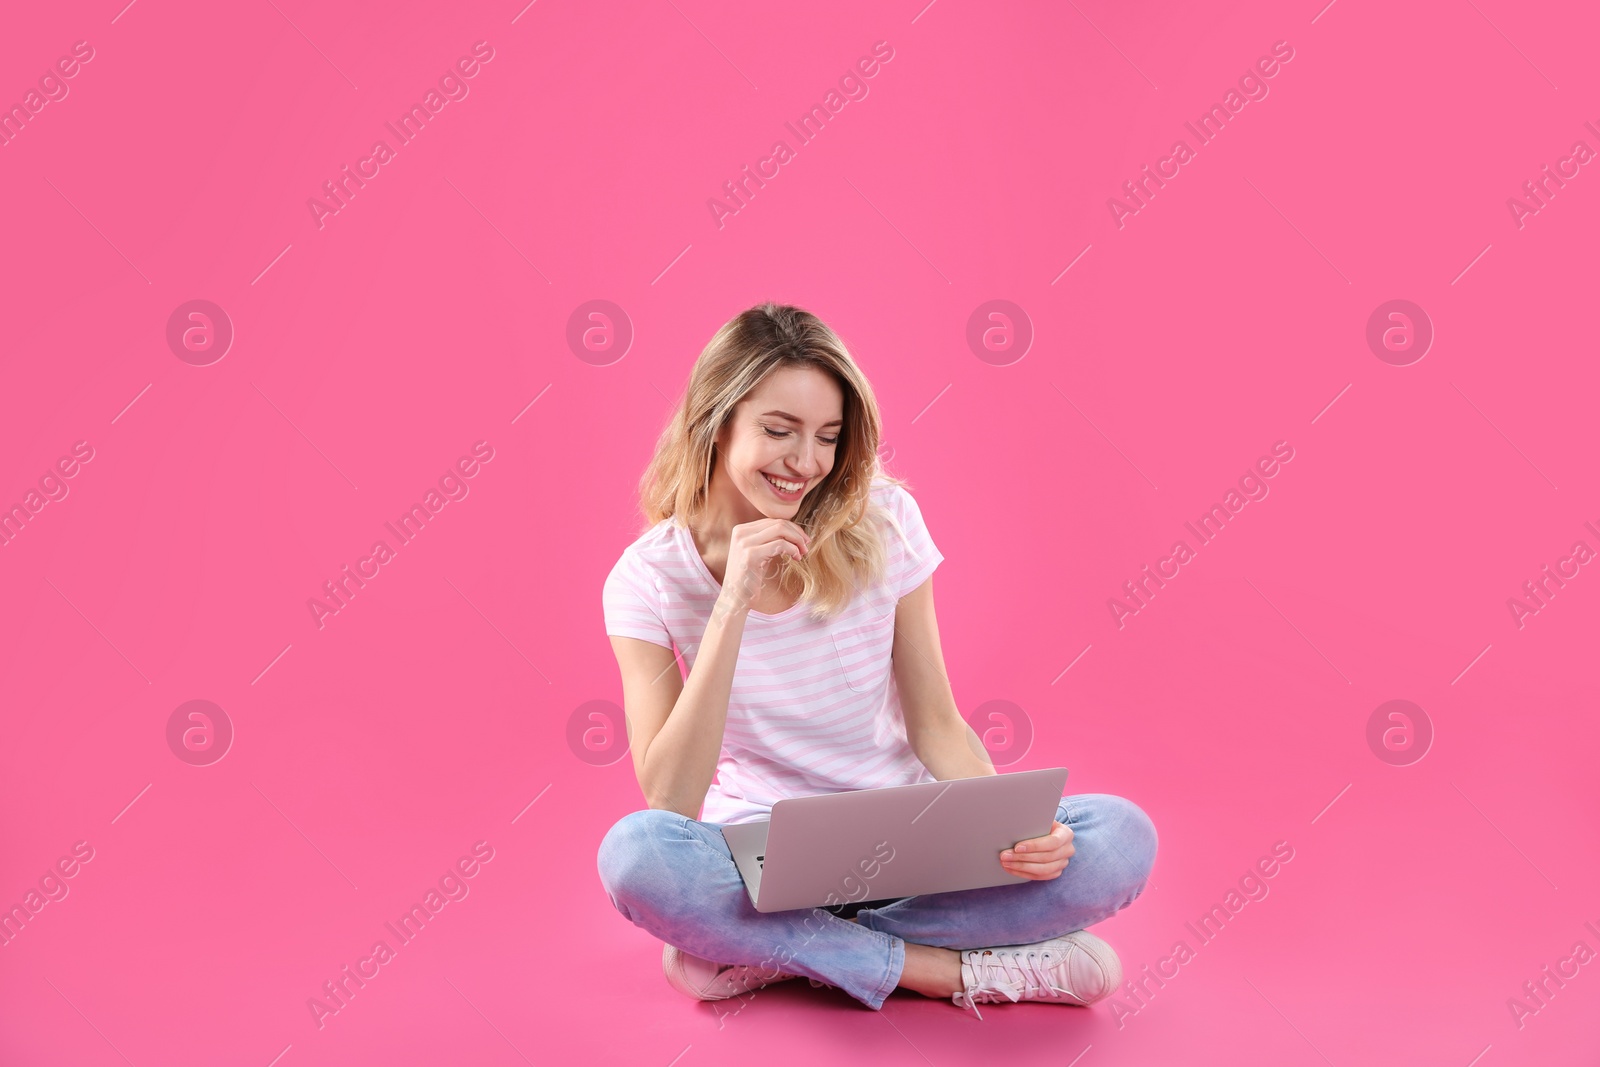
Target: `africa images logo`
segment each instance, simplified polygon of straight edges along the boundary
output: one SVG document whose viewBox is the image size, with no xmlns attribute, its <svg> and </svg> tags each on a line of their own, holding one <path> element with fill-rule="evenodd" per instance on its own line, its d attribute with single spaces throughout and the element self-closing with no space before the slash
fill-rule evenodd
<svg viewBox="0 0 1600 1067">
<path fill-rule="evenodd" d="M 430 87 L 419 102 L 415 102 L 394 121 L 385 122 L 386 129 L 394 136 L 394 147 L 382 138 L 375 141 L 368 157 L 357 159 L 354 170 L 347 164 L 342 166 L 340 175 L 323 183 L 323 199 L 314 196 L 307 199 L 307 208 L 318 230 L 324 229 L 326 216 L 339 214 L 367 183 L 379 175 L 382 166 L 397 158 L 397 149 L 411 143 L 449 103 L 464 101 L 470 92 L 468 80 L 478 75 L 486 64 L 494 59 L 495 51 L 485 40 L 473 44 L 472 55 L 459 58 L 453 68 L 449 68 L 438 78 L 438 89 Z"/>
<path fill-rule="evenodd" d="M 307 608 L 318 631 L 325 627 L 327 617 L 336 615 L 349 606 L 366 583 L 380 575 L 383 567 L 398 558 L 398 549 L 412 543 L 449 503 L 464 500 L 471 490 L 468 480 L 478 475 L 484 466 L 495 458 L 495 450 L 485 439 L 474 443 L 471 455 L 463 455 L 438 480 L 438 489 L 429 488 L 419 502 L 414 503 L 397 520 L 384 522 L 384 526 L 396 543 L 392 546 L 383 538 L 374 541 L 368 556 L 358 558 L 354 568 L 345 563 L 339 575 L 323 582 L 324 597 L 313 596 L 307 599 Z"/>
<path fill-rule="evenodd" d="M 851 101 L 863 101 L 871 90 L 866 80 L 876 76 L 895 56 L 894 49 L 885 39 L 874 43 L 871 55 L 862 57 L 838 79 L 838 89 L 829 88 L 820 103 L 816 103 L 795 122 L 786 121 L 784 125 L 794 136 L 797 147 L 793 148 L 782 138 L 773 142 L 769 157 L 757 160 L 753 173 L 749 164 L 742 166 L 742 176 L 723 182 L 723 189 L 729 203 L 712 196 L 705 203 L 718 230 L 723 229 L 727 218 L 739 214 L 768 182 L 778 176 L 782 167 L 797 158 L 797 149 L 811 143 Z"/>
<path fill-rule="evenodd" d="M 1295 56 L 1294 50 L 1285 39 L 1274 42 L 1272 56 L 1262 56 L 1238 80 L 1238 89 L 1229 88 L 1219 103 L 1215 103 L 1194 122 L 1183 123 L 1197 141 L 1194 148 L 1182 137 L 1175 141 L 1168 156 L 1157 159 L 1153 173 L 1150 164 L 1143 165 L 1143 176 L 1123 182 L 1126 201 L 1113 196 L 1107 199 L 1107 209 L 1118 230 L 1124 229 L 1128 217 L 1139 213 L 1166 183 L 1179 175 L 1182 167 L 1197 157 L 1196 148 L 1210 144 L 1249 103 L 1264 101 L 1270 92 L 1267 80 L 1276 76 Z"/>
<path fill-rule="evenodd" d="M 337 976 L 324 982 L 321 995 L 307 998 L 307 1007 L 318 1030 L 324 1029 L 327 1019 L 349 1007 L 356 994 L 397 958 L 398 950 L 413 942 L 439 915 L 448 904 L 466 899 L 471 889 L 470 883 L 496 855 L 494 848 L 486 839 L 473 843 L 471 854 L 461 856 L 437 881 L 437 888 L 429 885 L 419 901 L 415 901 L 396 921 L 386 921 L 383 926 L 396 942 L 391 946 L 388 938 L 381 937 L 374 942 L 367 956 L 357 958 L 353 967 L 348 964 L 342 966 Z"/>
<path fill-rule="evenodd" d="M 1294 448 L 1284 439 L 1274 443 L 1271 455 L 1263 455 L 1238 479 L 1238 489 L 1228 488 L 1220 503 L 1215 502 L 1196 521 L 1185 521 L 1185 528 L 1195 537 L 1196 545 L 1192 548 L 1187 540 L 1180 538 L 1174 542 L 1168 556 L 1157 559 L 1154 571 L 1148 563 L 1143 566 L 1141 576 L 1123 582 L 1125 598 L 1109 597 L 1106 602 L 1112 620 L 1120 631 L 1126 626 L 1126 620 L 1149 607 L 1157 592 L 1181 573 L 1181 567 L 1197 558 L 1197 549 L 1211 543 L 1250 502 L 1264 500 L 1271 490 L 1266 480 L 1278 474 L 1295 456 Z"/>
</svg>

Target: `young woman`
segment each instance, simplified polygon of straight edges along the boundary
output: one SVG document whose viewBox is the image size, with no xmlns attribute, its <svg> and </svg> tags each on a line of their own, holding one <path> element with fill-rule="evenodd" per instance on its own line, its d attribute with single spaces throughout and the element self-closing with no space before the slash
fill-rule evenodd
<svg viewBox="0 0 1600 1067">
<path fill-rule="evenodd" d="M 942 659 L 931 576 L 941 557 L 904 482 L 883 473 L 878 462 L 880 419 L 872 389 L 839 338 L 809 311 L 766 303 L 739 314 L 716 332 L 692 370 L 686 391 L 639 485 L 647 530 L 625 549 L 604 584 L 604 618 L 621 673 L 633 764 L 648 808 L 621 818 L 600 843 L 598 874 L 616 909 L 665 943 L 662 963 L 672 986 L 700 1000 L 722 999 L 801 975 L 837 987 L 876 1011 L 896 986 L 968 1007 L 1007 999 L 1089 1004 L 1114 992 L 1123 971 L 1111 946 L 1082 929 L 1128 906 L 1145 886 L 1158 841 L 1151 821 L 1133 802 L 1111 795 L 1063 796 L 1051 832 L 1001 853 L 1001 864 L 1027 882 L 834 908 L 760 913 L 751 904 L 718 826 L 762 818 L 780 798 L 994 774 L 994 768 L 958 711 Z"/>
</svg>

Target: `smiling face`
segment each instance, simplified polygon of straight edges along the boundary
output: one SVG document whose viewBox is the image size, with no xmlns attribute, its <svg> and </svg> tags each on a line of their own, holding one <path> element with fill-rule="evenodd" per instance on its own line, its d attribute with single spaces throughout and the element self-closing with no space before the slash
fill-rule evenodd
<svg viewBox="0 0 1600 1067">
<path fill-rule="evenodd" d="M 731 526 L 765 517 L 793 519 L 806 495 L 814 490 L 832 470 L 841 441 L 843 425 L 843 391 L 830 374 L 811 367 L 786 366 L 772 372 L 736 406 L 734 413 L 717 438 L 719 461 L 713 473 L 711 493 L 718 510 L 731 517 Z"/>
</svg>

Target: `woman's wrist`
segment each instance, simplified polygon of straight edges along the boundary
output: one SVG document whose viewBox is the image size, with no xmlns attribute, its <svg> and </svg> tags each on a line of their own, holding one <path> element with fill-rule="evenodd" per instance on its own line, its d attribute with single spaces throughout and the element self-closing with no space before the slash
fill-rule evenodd
<svg viewBox="0 0 1600 1067">
<path fill-rule="evenodd" d="M 953 720 L 942 728 L 923 728 L 907 734 L 917 758 L 937 780 L 946 780 L 990 775 L 998 773 L 982 742 L 967 724 L 955 713 Z"/>
<path fill-rule="evenodd" d="M 751 609 L 749 600 L 730 590 L 724 590 L 718 597 L 714 605 L 711 617 L 711 622 L 730 621 L 735 618 L 742 619 L 746 617 Z"/>
</svg>

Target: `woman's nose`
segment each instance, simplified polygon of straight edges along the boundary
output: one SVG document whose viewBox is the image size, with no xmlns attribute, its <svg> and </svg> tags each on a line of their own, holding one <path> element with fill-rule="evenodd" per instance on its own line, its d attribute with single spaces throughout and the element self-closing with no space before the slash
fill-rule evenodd
<svg viewBox="0 0 1600 1067">
<path fill-rule="evenodd" d="M 809 480 L 819 472 L 820 465 L 817 459 L 817 443 L 808 439 L 797 446 L 790 456 L 790 467 L 798 474 Z"/>
</svg>

